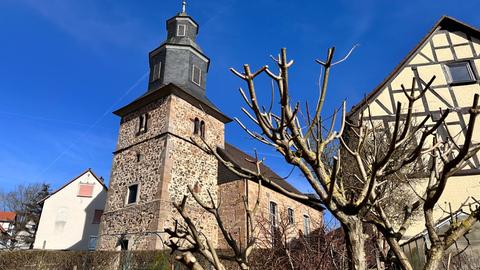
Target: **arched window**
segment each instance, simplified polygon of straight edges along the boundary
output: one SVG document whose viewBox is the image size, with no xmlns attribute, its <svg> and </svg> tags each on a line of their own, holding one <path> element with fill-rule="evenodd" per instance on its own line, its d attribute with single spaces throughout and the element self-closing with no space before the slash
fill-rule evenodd
<svg viewBox="0 0 480 270">
<path fill-rule="evenodd" d="M 200 136 L 203 138 L 205 138 L 205 122 L 202 120 L 200 123 Z"/>
<path fill-rule="evenodd" d="M 148 121 L 149 115 L 146 113 L 139 116 L 139 123 L 138 128 L 137 135 L 143 133 L 145 133 L 147 131 Z"/>
<path fill-rule="evenodd" d="M 194 135 L 199 135 L 200 133 L 200 120 L 197 118 L 195 118 L 194 123 Z"/>
</svg>

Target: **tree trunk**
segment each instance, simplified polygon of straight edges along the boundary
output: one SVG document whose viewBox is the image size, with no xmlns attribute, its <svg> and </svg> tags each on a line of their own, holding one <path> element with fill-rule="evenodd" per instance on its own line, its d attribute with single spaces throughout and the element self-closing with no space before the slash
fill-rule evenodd
<svg viewBox="0 0 480 270">
<path fill-rule="evenodd" d="M 424 270 L 437 270 L 441 264 L 444 253 L 444 251 L 443 246 L 432 246 L 428 253 L 427 260 L 427 261 L 424 267 Z"/>
<path fill-rule="evenodd" d="M 367 270 L 367 265 L 365 249 L 365 244 L 366 236 L 363 232 L 363 226 L 362 222 L 357 219 L 350 218 L 349 222 L 344 223 L 342 226 L 344 230 L 346 243 L 347 251 L 350 261 L 350 270 Z"/>
<path fill-rule="evenodd" d="M 397 240 L 392 238 L 393 237 L 386 237 L 386 238 L 391 250 L 395 255 L 401 268 L 404 270 L 413 270 L 413 268 L 410 263 L 408 259 L 400 246 Z"/>
</svg>

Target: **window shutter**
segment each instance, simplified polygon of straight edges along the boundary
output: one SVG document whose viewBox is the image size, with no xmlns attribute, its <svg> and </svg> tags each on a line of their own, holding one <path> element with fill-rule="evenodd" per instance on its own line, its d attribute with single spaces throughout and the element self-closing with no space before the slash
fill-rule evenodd
<svg viewBox="0 0 480 270">
<path fill-rule="evenodd" d="M 93 193 L 93 189 L 94 185 L 92 184 L 80 184 L 77 196 L 80 197 L 92 197 Z"/>
</svg>

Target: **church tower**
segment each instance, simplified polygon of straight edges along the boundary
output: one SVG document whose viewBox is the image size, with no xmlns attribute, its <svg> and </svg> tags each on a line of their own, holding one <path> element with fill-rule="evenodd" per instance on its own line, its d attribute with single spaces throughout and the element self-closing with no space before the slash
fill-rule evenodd
<svg viewBox="0 0 480 270">
<path fill-rule="evenodd" d="M 167 40 L 149 54 L 150 73 L 148 89 L 144 95 L 114 112 L 121 118 L 117 145 L 114 153 L 107 202 L 101 224 L 97 248 L 101 250 L 130 249 L 137 250 L 162 249 L 166 235 L 162 233 L 165 228 L 173 227 L 174 219 L 181 220 L 171 202 L 180 202 L 184 195 L 189 195 L 187 185 L 197 186 L 202 197 L 207 198 L 207 190 L 217 197 L 217 173 L 218 165 L 215 158 L 207 155 L 188 141 L 193 136 L 202 136 L 210 145 L 224 147 L 224 124 L 231 121 L 206 97 L 206 80 L 210 61 L 195 41 L 200 27 L 185 11 L 184 5 L 182 11 L 166 22 Z M 189 205 L 193 217 L 201 226 L 204 233 L 215 243 L 217 238 L 217 230 L 213 219 L 190 200 Z"/>
</svg>

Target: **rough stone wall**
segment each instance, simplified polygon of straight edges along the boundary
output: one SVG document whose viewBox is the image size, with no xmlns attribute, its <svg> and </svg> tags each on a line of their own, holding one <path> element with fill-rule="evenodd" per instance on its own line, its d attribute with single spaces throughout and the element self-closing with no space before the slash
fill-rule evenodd
<svg viewBox="0 0 480 270">
<path fill-rule="evenodd" d="M 285 234 L 289 238 L 294 238 L 299 236 L 299 232 L 304 232 L 304 215 L 310 216 L 310 230 L 311 232 L 323 226 L 323 213 L 311 207 L 310 207 L 270 189 L 263 186 L 261 192 L 259 209 L 256 217 L 258 230 L 256 233 L 259 240 L 258 242 L 260 247 L 269 247 L 271 237 L 270 218 L 269 214 L 271 201 L 276 202 L 278 211 L 277 218 L 280 220 L 277 222 L 286 228 Z M 258 184 L 250 181 L 248 183 L 248 198 L 250 206 L 254 204 L 258 195 Z M 287 210 L 289 208 L 294 209 L 294 223 L 288 226 Z"/>
<path fill-rule="evenodd" d="M 124 233 L 129 242 L 129 249 L 153 249 L 160 240 L 156 235 L 145 235 L 145 232 L 156 231 L 159 223 L 160 195 L 160 188 L 162 179 L 165 155 L 166 136 L 162 135 L 166 130 L 168 119 L 167 115 L 170 98 L 164 98 L 124 117 L 121 123 L 116 151 L 114 155 L 110 180 L 107 202 L 100 228 L 98 249 L 105 250 L 111 250 L 116 248 L 120 235 Z M 136 203 L 127 205 L 126 200 L 128 187 L 133 184 L 138 184 L 138 199 Z M 147 132 L 138 135 L 139 116 L 147 112 L 149 116 Z"/>
<path fill-rule="evenodd" d="M 230 182 L 219 185 L 219 200 L 221 203 L 220 213 L 225 227 L 238 242 L 240 246 L 244 246 L 246 239 L 246 218 L 243 200 L 243 196 L 245 195 L 245 181 L 241 180 Z M 219 228 L 218 247 L 221 249 L 227 249 L 229 248 Z"/>
<path fill-rule="evenodd" d="M 273 190 L 263 186 L 260 196 L 260 203 L 256 218 L 256 223 L 257 230 L 255 234 L 258 238 L 257 244 L 261 247 L 268 247 L 270 243 L 270 201 L 277 203 L 279 226 L 284 226 L 286 229 L 286 233 L 289 238 L 294 238 L 299 236 L 299 231 L 304 231 L 303 216 L 308 215 L 311 221 L 310 232 L 323 226 L 323 213 L 317 210 L 296 201 Z M 242 198 L 245 194 L 245 181 L 241 180 L 237 180 L 219 186 L 220 201 L 222 201 L 221 210 L 222 220 L 227 228 L 234 236 L 238 236 L 238 241 L 244 244 L 246 240 L 246 217 Z M 248 180 L 248 200 L 251 207 L 255 204 L 258 193 L 258 184 Z M 287 211 L 288 207 L 294 210 L 294 224 L 288 224 Z M 219 235 L 219 248 L 228 248 L 223 236 Z"/>
<path fill-rule="evenodd" d="M 120 151 L 125 148 L 162 134 L 167 130 L 168 121 L 167 117 L 171 95 L 149 104 L 143 108 L 135 112 L 130 113 L 122 118 L 119 133 L 117 144 L 116 151 Z M 137 135 L 139 125 L 139 116 L 147 112 L 149 116 L 147 131 L 148 132 Z"/>
<path fill-rule="evenodd" d="M 194 124 L 194 120 L 196 117 L 205 122 L 205 139 L 207 143 L 213 146 L 224 146 L 224 127 L 223 123 L 193 106 L 182 99 L 172 96 L 169 118 L 168 131 L 173 135 L 169 135 L 167 150 L 166 168 L 170 173 L 165 178 L 162 189 L 162 200 L 173 202 L 180 202 L 184 195 L 190 195 L 187 189 L 188 185 L 195 186 L 198 182 L 200 197 L 208 203 L 209 199 L 207 191 L 209 190 L 214 200 L 217 200 L 217 178 L 218 164 L 216 159 L 206 154 L 188 141 L 193 136 Z M 202 209 L 190 198 L 188 202 L 192 218 L 199 224 L 199 228 L 216 246 L 217 240 L 217 230 L 216 223 L 213 217 Z M 161 210 L 161 214 L 163 222 L 163 228 L 168 227 L 172 227 L 174 219 L 181 220 L 178 214 L 171 204 L 164 204 Z"/>
</svg>

